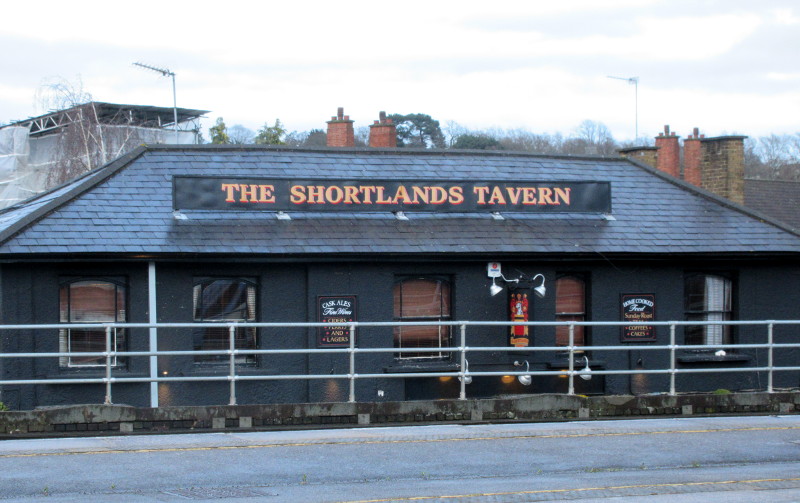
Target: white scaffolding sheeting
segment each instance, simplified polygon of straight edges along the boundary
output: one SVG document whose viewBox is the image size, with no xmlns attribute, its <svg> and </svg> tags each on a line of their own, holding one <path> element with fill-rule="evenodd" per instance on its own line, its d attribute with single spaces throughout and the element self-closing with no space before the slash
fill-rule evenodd
<svg viewBox="0 0 800 503">
<path fill-rule="evenodd" d="M 31 165 L 30 158 L 29 127 L 19 126 L 0 128 L 0 207 L 7 207 L 32 196 L 44 189 L 44 181 L 36 167 Z"/>
</svg>

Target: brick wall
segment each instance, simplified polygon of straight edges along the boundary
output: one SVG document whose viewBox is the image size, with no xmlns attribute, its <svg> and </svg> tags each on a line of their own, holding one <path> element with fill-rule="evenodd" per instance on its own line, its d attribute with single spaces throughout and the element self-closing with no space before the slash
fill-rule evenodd
<svg viewBox="0 0 800 503">
<path fill-rule="evenodd" d="M 327 131 L 327 146 L 332 147 L 351 147 L 355 146 L 353 121 L 348 116 L 343 114 L 343 108 L 339 107 L 337 111 L 337 116 L 333 117 L 327 122 L 328 126 Z"/>
<path fill-rule="evenodd" d="M 726 137 L 707 138 L 700 140 L 701 146 L 701 157 L 702 187 L 720 196 L 740 204 L 744 203 L 744 142 L 745 136 L 724 136 Z"/>
<path fill-rule="evenodd" d="M 658 149 L 658 153 L 656 167 L 659 170 L 680 179 L 680 152 L 679 137 L 670 131 L 669 125 L 665 125 L 663 133 L 659 133 L 655 140 L 655 144 Z"/>
<path fill-rule="evenodd" d="M 381 148 L 391 148 L 397 146 L 396 127 L 392 120 L 387 118 L 385 112 L 381 111 L 379 115 L 379 120 L 377 120 L 370 126 L 369 145 L 370 147 Z"/>
</svg>

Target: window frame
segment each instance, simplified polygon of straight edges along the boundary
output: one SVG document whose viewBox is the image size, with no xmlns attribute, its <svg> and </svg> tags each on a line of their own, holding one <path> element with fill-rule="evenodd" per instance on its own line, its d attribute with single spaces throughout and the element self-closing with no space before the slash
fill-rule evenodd
<svg viewBox="0 0 800 503">
<path fill-rule="evenodd" d="M 589 295 L 590 287 L 588 274 L 580 272 L 563 272 L 556 275 L 554 290 L 554 317 L 555 321 L 589 321 L 590 303 Z M 558 290 L 559 282 L 566 279 L 573 279 L 581 282 L 583 289 L 583 312 L 571 311 L 558 311 L 559 303 Z M 587 347 L 591 345 L 590 341 L 591 327 L 585 326 L 576 326 L 575 341 L 575 346 Z M 568 327 L 555 327 L 555 346 L 566 347 L 569 345 L 568 338 Z M 578 343 L 578 331 L 581 331 L 582 342 Z M 565 333 L 560 336 L 559 329 L 563 329 Z M 563 344 L 558 343 L 560 338 L 564 340 Z M 563 318 L 582 318 L 580 319 L 561 319 Z"/>
<path fill-rule="evenodd" d="M 216 323 L 225 324 L 233 321 L 248 322 L 257 322 L 259 314 L 259 285 L 256 277 L 230 276 L 199 276 L 192 279 L 192 321 L 198 323 Z M 198 316 L 198 302 L 202 303 L 204 293 L 209 286 L 220 281 L 226 281 L 243 285 L 246 289 L 244 293 L 246 301 L 245 310 L 252 311 L 252 316 L 248 313 L 246 318 L 218 317 Z M 224 337 L 219 338 L 223 343 L 216 347 L 208 347 L 204 345 L 212 338 L 207 338 L 208 331 L 220 329 L 207 327 L 199 327 L 192 330 L 192 350 L 196 351 L 213 350 L 229 350 L 229 336 L 226 328 Z M 259 349 L 259 335 L 257 327 L 236 327 L 237 333 L 234 338 L 235 349 L 254 350 Z M 212 366 L 229 364 L 229 357 L 225 355 L 194 355 L 194 364 L 200 366 Z M 253 366 L 258 364 L 257 355 L 248 354 L 235 356 L 235 364 Z M 199 347 L 195 342 L 199 340 L 203 343 Z M 238 344 L 240 340 L 246 344 Z M 252 307 L 250 304 L 252 298 Z M 243 331 L 244 335 L 240 336 Z"/>
<path fill-rule="evenodd" d="M 129 290 L 127 278 L 123 276 L 76 276 L 60 278 L 59 283 L 59 323 L 127 323 L 128 316 Z M 114 320 L 85 319 L 78 321 L 73 321 L 73 287 L 80 283 L 94 284 L 113 285 L 114 313 Z M 80 357 L 64 355 L 59 357 L 59 369 L 101 368 L 106 366 L 106 358 L 102 356 L 90 357 L 90 361 L 85 363 L 77 362 Z M 64 328 L 59 330 L 58 340 L 60 353 L 82 352 L 73 350 L 74 341 L 73 330 L 78 330 L 89 333 L 98 332 L 97 330 Z M 112 329 L 111 346 L 112 351 L 124 351 L 127 346 L 127 332 L 125 328 Z M 125 358 L 114 356 L 111 362 L 111 367 L 123 367 L 127 363 Z M 106 352 L 105 329 L 101 329 L 102 339 L 102 345 L 95 350 L 89 350 L 85 352 Z M 63 293 L 66 288 L 66 308 L 65 310 Z M 122 297 L 121 306 L 119 297 L 121 293 Z"/>
<path fill-rule="evenodd" d="M 453 282 L 451 277 L 443 275 L 405 275 L 396 277 L 392 287 L 393 307 L 393 320 L 398 322 L 433 321 L 451 321 L 453 317 Z M 402 285 L 410 281 L 434 281 L 441 285 L 447 285 L 447 295 L 441 294 L 440 299 L 439 315 L 419 316 L 403 316 L 403 302 Z M 451 352 L 447 351 L 433 352 L 435 351 L 416 353 L 406 351 L 395 353 L 394 358 L 401 361 L 445 361 L 451 359 Z M 437 330 L 438 348 L 449 348 L 453 346 L 453 334 L 452 327 L 439 325 Z M 410 349 L 414 347 L 402 346 L 402 332 L 404 327 L 397 326 L 393 328 L 393 348 Z M 395 309 L 397 304 L 396 294 L 398 286 L 400 290 L 400 312 L 399 316 Z M 445 297 L 447 302 L 447 315 L 442 315 L 445 304 Z M 432 346 L 415 346 L 419 347 L 434 347 Z M 424 326 L 411 328 L 426 328 Z"/>
<path fill-rule="evenodd" d="M 684 274 L 684 320 L 689 321 L 732 321 L 736 319 L 735 284 L 734 277 L 728 273 L 716 271 L 691 271 Z M 731 325 L 685 325 L 684 330 L 684 345 L 704 346 L 708 345 L 719 346 L 732 346 L 736 344 L 735 327 Z M 704 280 L 703 303 L 707 306 L 708 298 L 707 283 L 709 279 L 715 278 L 723 281 L 722 299 L 723 303 L 727 303 L 727 310 L 723 304 L 722 309 L 706 307 L 702 309 L 690 309 L 691 300 L 690 281 L 700 277 Z M 709 333 L 711 328 L 720 328 L 720 342 L 708 341 L 713 335 Z M 702 353 L 715 351 L 714 349 L 693 348 L 686 351 Z M 720 320 L 710 320 L 710 315 L 722 315 Z M 696 341 L 692 339 L 702 338 Z"/>
</svg>

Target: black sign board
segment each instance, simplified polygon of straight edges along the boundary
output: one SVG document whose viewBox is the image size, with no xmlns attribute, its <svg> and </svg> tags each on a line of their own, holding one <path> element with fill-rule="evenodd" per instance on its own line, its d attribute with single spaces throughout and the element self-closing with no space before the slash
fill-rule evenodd
<svg viewBox="0 0 800 503">
<path fill-rule="evenodd" d="M 620 298 L 621 312 L 622 321 L 636 323 L 635 325 L 623 326 L 621 332 L 621 342 L 651 342 L 656 341 L 656 336 L 655 327 L 645 323 L 655 321 L 655 294 L 622 294 Z"/>
<path fill-rule="evenodd" d="M 357 299 L 355 295 L 342 295 L 338 296 L 318 296 L 318 322 L 323 323 L 332 323 L 330 325 L 318 328 L 317 347 L 349 347 L 350 343 L 350 327 L 346 325 L 338 325 L 335 323 L 344 323 L 357 321 Z"/>
<path fill-rule="evenodd" d="M 177 177 L 173 178 L 173 207 L 177 210 L 315 211 L 368 212 L 403 211 L 454 212 L 556 212 L 611 213 L 610 182 L 504 182 L 412 180 L 329 180 L 309 179 L 303 180 L 208 177 Z"/>
</svg>

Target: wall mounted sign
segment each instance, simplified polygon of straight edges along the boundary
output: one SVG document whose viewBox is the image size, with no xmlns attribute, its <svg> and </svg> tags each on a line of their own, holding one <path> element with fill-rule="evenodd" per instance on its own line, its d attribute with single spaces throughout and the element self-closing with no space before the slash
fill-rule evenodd
<svg viewBox="0 0 800 503">
<path fill-rule="evenodd" d="M 355 295 L 343 295 L 339 296 L 318 296 L 318 322 L 332 324 L 318 328 L 317 341 L 317 347 L 350 347 L 350 327 L 346 325 L 337 325 L 337 323 L 357 322 L 357 299 Z"/>
<path fill-rule="evenodd" d="M 655 327 L 651 325 L 646 325 L 647 322 L 655 321 L 655 298 L 654 294 L 623 294 L 620 296 L 621 302 L 621 313 L 622 321 L 636 323 L 635 325 L 630 325 L 622 326 L 621 333 L 621 342 L 651 342 L 656 341 L 656 336 Z"/>
<path fill-rule="evenodd" d="M 463 182 L 424 180 L 412 181 L 390 180 L 301 180 L 178 176 L 173 178 L 173 207 L 177 210 L 317 211 L 372 212 L 398 211 L 501 212 L 560 212 L 611 213 L 610 182 L 485 182 L 467 181 Z"/>
<path fill-rule="evenodd" d="M 529 303 L 527 291 L 515 290 L 511 290 L 510 301 L 510 321 L 523 322 L 528 322 L 529 318 L 528 312 L 529 308 Z M 510 327 L 510 337 L 509 341 L 511 346 L 516 347 L 529 347 L 529 326 L 525 325 L 514 325 Z"/>
</svg>

